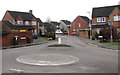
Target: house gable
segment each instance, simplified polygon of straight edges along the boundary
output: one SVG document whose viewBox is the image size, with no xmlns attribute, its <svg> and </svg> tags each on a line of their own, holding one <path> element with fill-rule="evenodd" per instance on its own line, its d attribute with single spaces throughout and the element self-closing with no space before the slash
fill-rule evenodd
<svg viewBox="0 0 120 75">
<path fill-rule="evenodd" d="M 81 18 L 85 20 L 85 21 L 89 23 L 90 19 L 88 17 L 84 16 L 80 16 Z"/>
<path fill-rule="evenodd" d="M 89 28 L 89 19 L 87 17 L 83 16 L 77 16 L 77 17 L 72 23 L 72 28 L 77 29 L 85 29 Z"/>
<path fill-rule="evenodd" d="M 98 27 L 103 26 L 101 27 L 106 26 L 108 26 L 107 22 L 108 24 L 108 20 L 112 20 L 114 23 L 113 27 L 117 27 L 115 25 L 118 25 L 118 22 L 114 22 L 114 16 L 119 14 L 117 13 L 120 12 L 119 9 L 120 11 L 120 5 L 116 5 L 114 6 L 109 6 L 105 7 L 93 8 L 92 19 L 92 25 L 95 26 L 100 26 Z M 101 20 L 103 17 L 104 19 L 104 21 L 100 21 L 99 22 L 99 18 Z M 116 23 L 117 24 L 115 24 L 115 23 Z"/>
<path fill-rule="evenodd" d="M 13 23 L 15 23 L 15 20 L 14 19 L 8 11 L 7 10 L 2 20 L 5 21 L 3 20 L 8 20 L 12 22 Z"/>
<path fill-rule="evenodd" d="M 118 28 L 120 28 L 120 21 L 116 21 L 114 20 L 114 16 L 119 15 L 120 17 L 120 12 L 119 14 L 120 10 L 120 9 L 116 7 L 109 16 L 110 20 L 112 20 L 114 24 L 113 23 L 113 27 Z"/>
<path fill-rule="evenodd" d="M 114 21 L 114 16 L 116 15 L 120 15 L 119 11 L 120 13 L 120 9 L 119 9 L 116 7 L 111 13 L 109 16 L 110 19 Z"/>
</svg>

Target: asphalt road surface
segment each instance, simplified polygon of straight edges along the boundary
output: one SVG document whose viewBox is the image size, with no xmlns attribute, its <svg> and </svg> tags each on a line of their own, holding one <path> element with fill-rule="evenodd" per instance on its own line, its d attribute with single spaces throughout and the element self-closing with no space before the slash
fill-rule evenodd
<svg viewBox="0 0 120 75">
<path fill-rule="evenodd" d="M 81 40 L 78 38 L 74 36 L 61 36 L 62 40 L 62 43 L 65 44 L 71 45 L 73 47 L 46 47 L 49 45 L 56 44 L 57 42 L 56 40 L 52 41 L 47 42 L 49 43 L 43 43 L 45 44 L 31 46 L 18 48 L 8 49 L 2 51 L 2 72 L 5 73 L 10 73 L 19 72 L 15 70 L 20 70 L 21 72 L 30 73 L 117 73 L 118 71 L 118 51 L 114 50 L 106 49 L 97 47 L 93 45 L 89 45 L 85 43 Z M 45 54 L 47 53 L 60 54 L 71 55 L 79 58 L 79 61 L 76 62 L 72 64 L 67 65 L 51 66 L 41 66 L 29 65 L 17 62 L 16 59 L 17 57 L 32 54 Z"/>
</svg>

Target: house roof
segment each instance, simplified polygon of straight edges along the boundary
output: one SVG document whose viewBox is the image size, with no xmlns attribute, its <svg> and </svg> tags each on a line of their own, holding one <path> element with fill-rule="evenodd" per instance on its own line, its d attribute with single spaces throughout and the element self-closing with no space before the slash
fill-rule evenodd
<svg viewBox="0 0 120 75">
<path fill-rule="evenodd" d="M 93 8 L 92 13 L 92 18 L 97 17 L 105 17 L 109 16 L 112 11 L 117 7 L 119 9 L 120 9 L 120 5 L 113 5 L 115 6 L 111 6 L 101 7 Z"/>
<path fill-rule="evenodd" d="M 60 23 L 53 21 L 51 21 L 51 24 L 56 25 L 60 25 Z"/>
<path fill-rule="evenodd" d="M 10 21 L 6 20 L 7 21 L 2 21 L 3 25 L 6 25 L 12 29 L 35 29 L 30 25 L 13 25 Z"/>
<path fill-rule="evenodd" d="M 60 20 L 63 21 L 66 25 L 70 25 L 72 23 L 70 21 L 66 20 Z"/>
<path fill-rule="evenodd" d="M 23 19 L 24 20 L 29 20 L 27 21 L 31 20 L 33 20 L 31 19 L 36 17 L 32 14 L 27 12 L 23 12 L 13 11 L 6 11 L 10 13 L 10 15 L 16 20 L 20 15 Z"/>
<path fill-rule="evenodd" d="M 0 29 L 0 37 L 2 33 L 2 35 L 6 35 L 10 33 L 10 31 Z"/>
<path fill-rule="evenodd" d="M 43 23 L 40 18 L 36 18 L 39 23 L 40 27 L 41 25 L 42 27 Z"/>
<path fill-rule="evenodd" d="M 85 21 L 89 22 L 90 20 L 88 17 L 84 16 L 78 16 L 84 19 Z"/>
<path fill-rule="evenodd" d="M 37 20 L 38 21 L 42 23 L 42 22 L 40 18 L 36 18 Z"/>
</svg>

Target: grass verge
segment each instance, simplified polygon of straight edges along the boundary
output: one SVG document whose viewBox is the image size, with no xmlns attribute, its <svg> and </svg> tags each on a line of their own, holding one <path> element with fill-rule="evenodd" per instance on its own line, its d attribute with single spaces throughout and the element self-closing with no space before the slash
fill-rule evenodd
<svg viewBox="0 0 120 75">
<path fill-rule="evenodd" d="M 46 37 L 38 37 L 38 39 L 47 40 L 49 39 Z"/>
<path fill-rule="evenodd" d="M 103 42 L 107 44 L 118 45 L 120 46 L 120 42 Z"/>
</svg>

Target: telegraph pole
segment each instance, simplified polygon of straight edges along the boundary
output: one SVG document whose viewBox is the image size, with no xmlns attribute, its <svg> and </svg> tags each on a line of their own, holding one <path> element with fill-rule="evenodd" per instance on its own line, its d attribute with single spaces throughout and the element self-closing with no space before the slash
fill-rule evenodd
<svg viewBox="0 0 120 75">
<path fill-rule="evenodd" d="M 113 34 L 111 33 L 113 33 L 112 29 L 113 21 L 112 20 L 108 20 L 108 24 L 110 27 L 110 33 L 111 37 L 110 35 L 111 43 L 113 42 Z"/>
<path fill-rule="evenodd" d="M 89 21 L 90 33 L 90 40 L 92 40 L 92 28 L 90 18 L 90 12 L 86 12 L 89 14 Z"/>
</svg>

